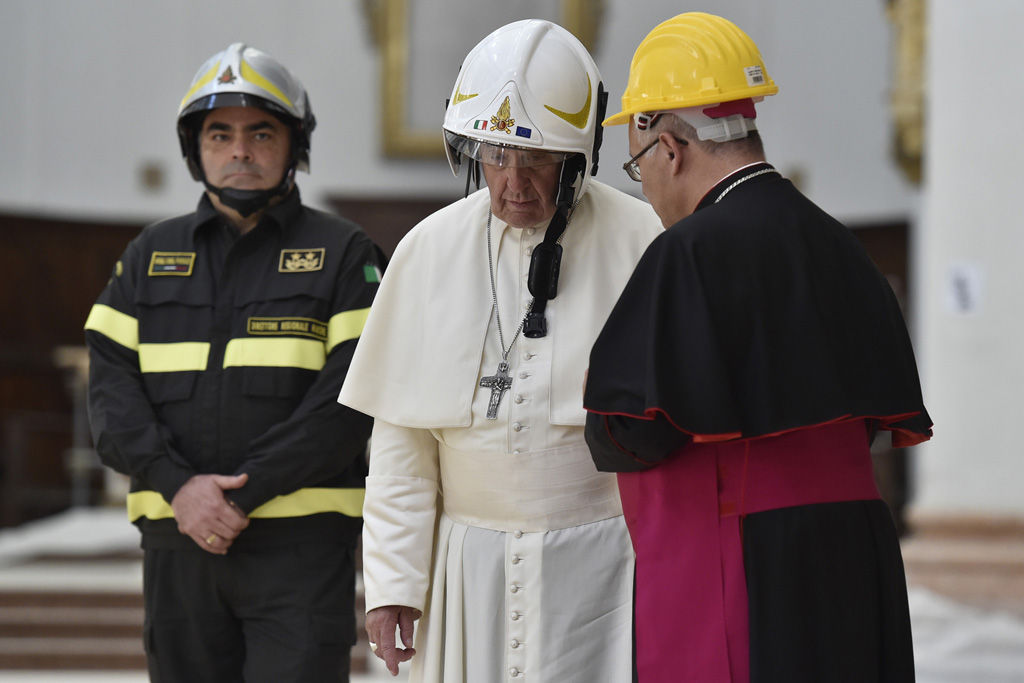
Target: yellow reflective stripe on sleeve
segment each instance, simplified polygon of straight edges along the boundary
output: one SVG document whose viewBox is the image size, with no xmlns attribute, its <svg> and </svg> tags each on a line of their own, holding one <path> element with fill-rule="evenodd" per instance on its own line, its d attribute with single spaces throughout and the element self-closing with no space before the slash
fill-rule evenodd
<svg viewBox="0 0 1024 683">
<path fill-rule="evenodd" d="M 143 373 L 194 371 L 206 371 L 210 349 L 210 344 L 206 342 L 180 342 L 163 344 L 143 343 L 138 345 L 140 369 Z"/>
<path fill-rule="evenodd" d="M 127 509 L 129 521 L 133 522 L 140 518 L 145 517 L 152 520 L 174 518 L 173 509 L 157 491 L 140 491 L 127 494 Z"/>
<path fill-rule="evenodd" d="M 133 351 L 139 351 L 138 324 L 137 319 L 108 306 L 96 303 L 92 308 L 83 329 L 99 332 L 119 344 Z"/>
<path fill-rule="evenodd" d="M 327 347 L 328 352 L 341 343 L 349 340 L 358 338 L 361 334 L 369 314 L 370 308 L 349 310 L 335 315 L 329 320 Z"/>
<path fill-rule="evenodd" d="M 303 517 L 315 514 L 333 512 L 340 513 L 350 517 L 361 517 L 365 494 L 365 488 L 305 488 L 286 495 L 276 497 L 251 512 L 248 517 L 260 519 Z M 131 492 L 127 498 L 127 508 L 129 520 L 133 522 L 143 517 L 153 520 L 174 518 L 173 509 L 158 492 L 152 491 Z"/>
<path fill-rule="evenodd" d="M 323 368 L 326 358 L 326 353 L 323 342 L 317 340 L 297 338 L 238 338 L 230 341 L 225 349 L 224 367 L 278 367 L 299 368 L 317 371 Z"/>
<path fill-rule="evenodd" d="M 278 518 L 299 517 L 328 512 L 336 512 L 351 517 L 361 517 L 365 493 L 364 488 L 349 488 L 345 489 L 329 488 L 305 488 L 284 496 L 278 496 L 252 511 L 249 516 L 253 518 Z"/>
</svg>

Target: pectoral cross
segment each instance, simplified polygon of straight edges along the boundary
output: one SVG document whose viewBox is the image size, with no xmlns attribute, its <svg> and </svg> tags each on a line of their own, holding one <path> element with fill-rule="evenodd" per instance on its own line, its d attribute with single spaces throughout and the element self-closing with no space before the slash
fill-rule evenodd
<svg viewBox="0 0 1024 683">
<path fill-rule="evenodd" d="M 480 381 L 479 386 L 490 388 L 491 392 L 486 417 L 488 419 L 497 419 L 497 410 L 504 393 L 512 386 L 512 379 L 508 374 L 508 363 L 503 360 L 499 363 L 497 371 L 495 375 L 483 377 Z"/>
</svg>

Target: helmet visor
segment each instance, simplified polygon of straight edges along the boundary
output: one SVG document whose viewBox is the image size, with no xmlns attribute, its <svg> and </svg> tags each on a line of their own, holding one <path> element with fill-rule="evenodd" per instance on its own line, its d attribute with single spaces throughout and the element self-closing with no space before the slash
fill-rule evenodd
<svg viewBox="0 0 1024 683">
<path fill-rule="evenodd" d="M 213 94 L 196 100 L 183 109 L 179 116 L 179 120 L 183 119 L 193 113 L 227 107 L 256 107 L 273 113 L 286 124 L 290 125 L 295 119 L 293 115 L 282 107 L 262 97 L 242 92 L 226 92 Z"/>
<path fill-rule="evenodd" d="M 498 143 L 484 142 L 445 131 L 445 137 L 448 143 L 454 151 L 476 161 L 492 166 L 501 167 L 527 167 L 540 166 L 561 163 L 575 153 L 571 152 L 556 152 L 533 148 L 526 148 Z"/>
</svg>

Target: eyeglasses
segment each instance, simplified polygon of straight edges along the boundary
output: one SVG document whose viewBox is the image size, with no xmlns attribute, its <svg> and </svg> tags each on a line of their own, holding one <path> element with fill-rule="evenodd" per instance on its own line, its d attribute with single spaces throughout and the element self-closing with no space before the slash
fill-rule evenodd
<svg viewBox="0 0 1024 683">
<path fill-rule="evenodd" d="M 643 156 L 660 142 L 661 138 L 659 136 L 646 146 L 623 165 L 623 169 L 632 180 L 637 182 L 641 182 L 641 175 L 638 163 L 639 158 Z M 677 137 L 673 135 L 672 138 L 682 145 L 688 145 L 688 141 Z"/>
<path fill-rule="evenodd" d="M 529 148 L 482 141 L 445 131 L 445 138 L 452 152 L 464 155 L 469 158 L 491 166 L 525 168 L 560 163 L 573 156 L 574 152 L 550 151 L 539 148 Z"/>
</svg>

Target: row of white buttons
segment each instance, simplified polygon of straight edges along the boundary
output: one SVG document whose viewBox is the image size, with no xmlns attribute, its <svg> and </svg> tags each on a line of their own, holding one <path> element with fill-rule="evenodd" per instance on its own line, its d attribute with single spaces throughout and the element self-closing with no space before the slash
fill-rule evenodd
<svg viewBox="0 0 1024 683">
<path fill-rule="evenodd" d="M 509 650 L 506 664 L 511 665 L 508 670 L 510 678 L 517 678 L 524 674 L 522 667 L 525 662 L 525 643 L 522 639 L 525 634 L 525 613 L 524 608 L 528 606 L 523 596 L 525 591 L 524 581 L 527 577 L 524 564 L 526 557 L 520 552 L 516 552 L 517 548 L 513 547 L 508 559 L 510 565 L 507 570 L 510 580 L 508 606 L 509 610 L 508 615 L 510 622 L 508 629 L 508 639 Z M 513 546 L 518 546 L 526 541 L 517 539 L 523 539 L 524 533 L 520 530 L 512 531 Z"/>
</svg>

